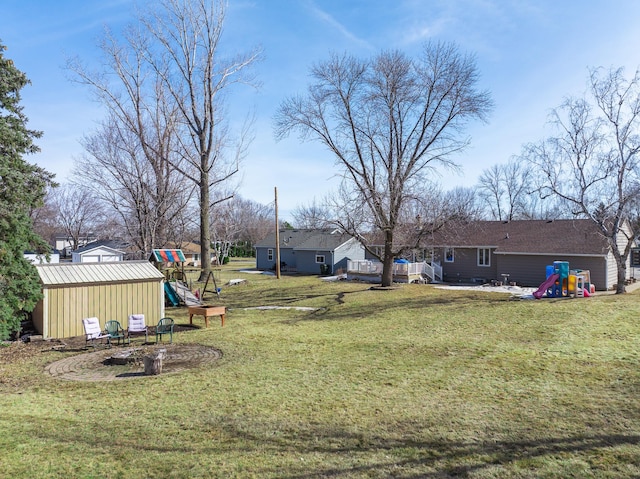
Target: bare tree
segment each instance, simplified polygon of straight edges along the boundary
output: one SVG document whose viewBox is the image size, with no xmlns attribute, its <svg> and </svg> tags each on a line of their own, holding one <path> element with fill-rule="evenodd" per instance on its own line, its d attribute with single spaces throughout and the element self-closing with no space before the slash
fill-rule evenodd
<svg viewBox="0 0 640 479">
<path fill-rule="evenodd" d="M 452 156 L 467 146 L 469 140 L 459 135 L 467 122 L 473 119 L 484 119 L 492 105 L 488 92 L 477 90 L 478 75 L 474 56 L 461 54 L 455 45 L 442 43 L 426 43 L 420 57 L 414 60 L 397 51 L 384 52 L 366 62 L 349 56 L 336 56 L 313 67 L 311 73 L 314 80 L 305 96 L 293 97 L 282 103 L 276 118 L 276 134 L 279 139 L 297 130 L 302 137 L 318 140 L 332 152 L 344 172 L 343 213 L 338 219 L 346 232 L 361 238 L 363 227 L 372 226 L 384 236 L 382 285 L 392 284 L 392 261 L 404 245 L 394 240 L 394 233 L 401 223 L 403 207 L 409 198 L 414 197 L 426 179 L 439 167 L 451 168 L 456 166 Z"/>
<path fill-rule="evenodd" d="M 596 224 L 602 236 L 607 240 L 616 262 L 618 271 L 617 293 L 625 293 L 626 263 L 637 231 L 628 227 L 630 210 L 639 198 L 640 190 L 640 168 L 638 154 L 640 150 L 640 75 L 638 70 L 630 80 L 625 79 L 623 69 L 595 69 L 590 72 L 590 98 L 567 98 L 563 104 L 552 112 L 550 121 L 557 134 L 537 144 L 529 145 L 525 155 L 544 173 L 539 188 L 542 197 L 550 195 L 558 197 L 568 205 L 574 215 L 589 218 Z"/>
<path fill-rule="evenodd" d="M 294 223 L 297 228 L 304 228 L 315 229 L 326 228 L 332 226 L 331 216 L 330 208 L 325 204 L 318 202 L 314 197 L 314 200 L 307 204 L 300 204 L 292 211 L 292 215 Z"/>
<path fill-rule="evenodd" d="M 107 205 L 125 233 L 124 237 L 134 246 L 140 256 L 147 256 L 153 248 L 162 247 L 170 239 L 175 241 L 177 235 L 175 226 L 183 224 L 186 218 L 193 191 L 190 184 L 171 164 L 167 159 L 148 154 L 149 150 L 142 147 L 139 141 L 141 136 L 116 119 L 111 120 L 82 141 L 87 154 L 75 166 L 76 175 L 103 203 Z M 166 133 L 166 138 L 172 136 Z M 160 145 L 154 147 L 160 149 Z"/>
<path fill-rule="evenodd" d="M 49 187 L 43 199 L 42 205 L 31 209 L 30 216 L 33 223 L 34 231 L 41 237 L 51 244 L 55 241 L 55 236 L 59 231 L 59 227 L 57 223 L 57 210 L 53 200 L 53 188 Z"/>
<path fill-rule="evenodd" d="M 252 248 L 253 244 L 262 239 L 273 229 L 274 221 L 274 213 L 271 207 L 260 204 L 251 200 L 244 199 L 236 194 L 231 200 L 217 203 L 212 208 L 212 233 L 213 243 L 219 263 L 223 262 L 225 257 L 229 256 L 233 247 L 243 243 L 244 248 Z"/>
<path fill-rule="evenodd" d="M 516 157 L 504 164 L 494 165 L 483 171 L 479 179 L 478 186 L 479 195 L 484 199 L 487 212 L 493 220 L 508 221 L 525 217 L 530 196 L 532 191 L 531 178 L 531 170 L 528 162 L 524 162 Z"/>
<path fill-rule="evenodd" d="M 101 202 L 95 197 L 89 189 L 69 183 L 67 183 L 52 191 L 52 205 L 56 212 L 56 222 L 68 237 L 71 244 L 71 249 L 75 250 L 82 246 L 81 239 L 91 233 L 95 233 L 96 229 L 105 221 L 103 206 Z"/>
<path fill-rule="evenodd" d="M 196 185 L 199 192 L 199 208 L 201 257 L 210 257 L 211 240 L 210 223 L 211 189 L 225 184 L 238 170 L 239 161 L 245 153 L 250 136 L 246 127 L 236 139 L 232 137 L 225 121 L 224 94 L 235 83 L 252 82 L 252 78 L 245 73 L 258 56 L 257 51 L 224 59 L 221 41 L 227 3 L 222 0 L 162 0 L 153 4 L 154 9 L 140 15 L 138 25 L 127 30 L 123 46 L 109 34 L 105 39 L 103 50 L 109 60 L 107 71 L 115 74 L 121 83 L 114 89 L 105 75 L 88 75 L 74 65 L 70 65 L 88 83 L 95 87 L 103 100 L 119 120 L 138 136 L 140 149 L 152 165 L 156 161 L 167 162 Z M 210 262 L 203 260 L 200 279 L 204 280 L 210 272 Z M 166 137 L 170 132 L 172 139 Z"/>
<path fill-rule="evenodd" d="M 251 83 L 255 79 L 247 74 L 248 68 L 259 57 L 259 52 L 255 51 L 226 59 L 222 57 L 221 41 L 227 3 L 220 0 L 161 0 L 161 10 L 151 13 L 149 20 L 141 19 L 153 41 L 152 46 L 144 50 L 147 60 L 155 72 L 164 92 L 177 108 L 178 120 L 181 130 L 178 154 L 191 167 L 179 169 L 199 187 L 201 258 L 210 258 L 211 236 L 210 225 L 211 191 L 213 187 L 220 187 L 238 172 L 238 163 L 246 153 L 246 148 L 250 137 L 248 129 L 244 129 L 237 139 L 232 138 L 224 120 L 224 93 L 235 83 Z M 202 261 L 200 280 L 205 280 L 209 273 L 211 266 L 209 261 Z M 160 49 L 162 53 L 158 54 L 155 48 Z"/>
</svg>

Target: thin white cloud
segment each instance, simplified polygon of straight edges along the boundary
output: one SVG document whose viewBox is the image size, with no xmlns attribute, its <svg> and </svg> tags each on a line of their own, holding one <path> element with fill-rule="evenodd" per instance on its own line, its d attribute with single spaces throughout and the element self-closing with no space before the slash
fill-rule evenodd
<svg viewBox="0 0 640 479">
<path fill-rule="evenodd" d="M 330 14 L 319 8 L 313 1 L 309 0 L 307 4 L 308 7 L 317 18 L 337 31 L 351 42 L 371 50 L 375 49 L 373 45 L 366 40 L 359 37 L 347 28 Z"/>
</svg>

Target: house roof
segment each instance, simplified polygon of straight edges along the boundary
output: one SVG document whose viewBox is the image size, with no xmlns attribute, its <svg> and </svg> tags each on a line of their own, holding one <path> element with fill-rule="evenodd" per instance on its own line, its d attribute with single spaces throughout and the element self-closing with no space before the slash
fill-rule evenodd
<svg viewBox="0 0 640 479">
<path fill-rule="evenodd" d="M 352 239 L 353 237 L 333 229 L 282 229 L 280 232 L 280 249 L 311 250 L 333 251 Z M 266 238 L 256 244 L 256 248 L 275 248 L 275 232 L 269 234 Z"/>
<path fill-rule="evenodd" d="M 522 220 L 506 222 L 496 221 L 480 221 L 465 223 L 450 223 L 423 240 L 424 245 L 439 247 L 486 247 L 495 248 L 495 254 L 528 254 L 583 255 L 599 256 L 606 255 L 608 251 L 607 239 L 600 235 L 596 226 L 590 219 L 576 219 L 574 220 Z"/>
<path fill-rule="evenodd" d="M 119 241 L 113 240 L 103 240 L 89 243 L 86 245 L 73 251 L 73 253 L 82 254 L 89 252 L 96 249 L 101 249 L 110 250 L 119 253 L 124 254 L 124 250 L 118 249 L 123 247 L 123 243 Z"/>
<path fill-rule="evenodd" d="M 39 264 L 35 265 L 43 285 L 49 286 L 54 285 L 62 285 L 135 281 L 164 278 L 163 274 L 148 261 L 124 261 L 122 262 L 90 263 L 73 263 Z"/>
<path fill-rule="evenodd" d="M 201 245 L 194 242 L 182 242 L 181 243 L 169 242 L 166 245 L 167 248 L 176 249 L 181 249 L 184 254 L 200 254 L 201 250 Z"/>
</svg>

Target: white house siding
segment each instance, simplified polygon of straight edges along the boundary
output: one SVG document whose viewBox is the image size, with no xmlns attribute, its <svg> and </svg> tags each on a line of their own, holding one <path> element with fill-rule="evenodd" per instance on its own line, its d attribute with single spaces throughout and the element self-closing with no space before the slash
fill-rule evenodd
<svg viewBox="0 0 640 479">
<path fill-rule="evenodd" d="M 608 257 L 607 280 L 607 289 L 614 289 L 618 281 L 617 276 L 618 272 L 615 258 L 612 252 L 609 252 Z M 625 225 L 624 231 L 617 232 L 617 242 L 621 250 L 627 245 L 627 235 L 630 231 L 628 225 Z M 626 279 L 630 279 L 633 275 L 633 271 L 631 267 L 631 255 L 628 255 L 626 263 Z"/>
<path fill-rule="evenodd" d="M 618 271 L 617 266 L 614 255 L 610 252 L 608 256 L 608 262 L 607 277 L 608 289 L 614 289 L 618 281 L 617 278 Z M 626 263 L 626 279 L 630 279 L 633 275 L 633 270 L 631 266 L 631 259 L 629 254 Z"/>
<path fill-rule="evenodd" d="M 335 250 L 333 259 L 334 263 L 332 273 L 337 274 L 342 272 L 343 273 L 347 271 L 347 264 L 348 260 L 365 260 L 365 248 L 360 242 L 355 239 L 353 239 L 340 246 Z"/>
</svg>

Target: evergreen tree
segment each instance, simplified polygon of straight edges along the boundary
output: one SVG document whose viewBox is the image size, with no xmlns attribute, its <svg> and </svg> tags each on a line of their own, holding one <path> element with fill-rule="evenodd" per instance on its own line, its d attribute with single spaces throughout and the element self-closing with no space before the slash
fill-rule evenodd
<svg viewBox="0 0 640 479">
<path fill-rule="evenodd" d="M 30 214 L 33 209 L 41 205 L 47 188 L 52 182 L 53 175 L 41 168 L 25 161 L 22 156 L 39 151 L 32 141 L 41 136 L 41 132 L 30 130 L 26 127 L 27 120 L 20 105 L 20 90 L 29 83 L 25 75 L 15 67 L 12 61 L 4 56 L 5 46 L 0 42 L 0 339 L 7 339 L 11 334 L 19 331 L 20 323 L 24 312 L 31 312 L 41 297 L 41 288 L 36 269 L 24 257 L 24 251 L 29 250 L 48 253 L 49 247 L 45 241 L 34 232 Z"/>
</svg>

